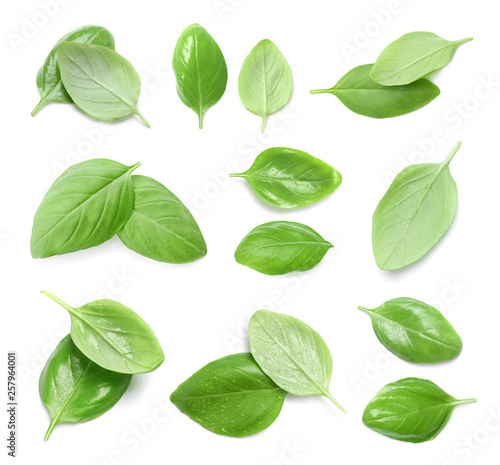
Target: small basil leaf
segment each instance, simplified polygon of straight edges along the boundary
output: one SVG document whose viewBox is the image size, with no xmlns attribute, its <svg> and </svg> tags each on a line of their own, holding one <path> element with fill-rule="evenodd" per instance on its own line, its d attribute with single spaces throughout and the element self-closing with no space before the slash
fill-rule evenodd
<svg viewBox="0 0 500 465">
<path fill-rule="evenodd" d="M 462 340 L 448 320 L 435 308 L 420 301 L 410 298 L 395 298 L 372 310 L 361 307 L 357 307 L 370 315 L 375 333 L 380 342 L 390 351 L 401 359 L 415 363 L 437 363 L 451 360 L 459 356 L 463 346 Z"/>
<path fill-rule="evenodd" d="M 473 39 L 469 38 L 453 41 L 449 41 L 429 32 L 413 32 L 404 35 L 387 46 L 378 57 L 370 73 L 371 79 L 380 84 L 387 86 L 405 85 L 413 82 L 447 65 L 451 59 L 455 50 L 459 45 Z"/>
<path fill-rule="evenodd" d="M 458 400 L 448 394 L 431 381 L 418 378 L 406 378 L 387 385 L 379 391 L 366 407 L 363 414 L 363 423 L 369 428 L 389 438 L 412 443 L 420 443 L 434 439 L 441 431 L 448 421 L 455 406 L 462 404 L 476 402 L 476 399 Z"/>
<path fill-rule="evenodd" d="M 284 56 L 272 41 L 265 39 L 257 44 L 243 62 L 238 81 L 238 88 L 241 101 L 248 111 L 262 117 L 261 131 L 264 132 L 267 116 L 276 112 L 285 106 L 291 97 L 293 84 L 290 68 Z"/>
<path fill-rule="evenodd" d="M 376 263 L 382 270 L 395 270 L 406 266 L 418 260 L 430 251 L 441 238 L 449 228 L 454 218 L 458 207 L 457 190 L 456 184 L 449 171 L 449 163 L 462 144 L 458 143 L 448 157 L 441 164 L 420 164 L 409 166 L 399 173 L 378 205 L 373 216 L 372 243 Z"/>
<path fill-rule="evenodd" d="M 131 309 L 120 303 L 112 300 L 98 300 L 76 308 L 70 306 L 49 292 L 43 291 L 41 292 L 59 304 L 69 312 L 71 317 L 71 337 L 78 348 L 91 360 L 106 369 L 114 372 L 134 374 L 151 372 L 160 366 L 164 360 L 164 354 L 158 341 L 151 327 Z"/>
<path fill-rule="evenodd" d="M 144 256 L 158 261 L 170 263 L 185 263 L 194 261 L 206 255 L 207 251 L 206 244 L 197 223 L 185 205 L 162 184 L 149 177 L 133 175 L 132 179 L 135 197 L 132 213 L 122 229 L 118 232 L 118 236 L 126 247 Z"/>
<path fill-rule="evenodd" d="M 311 94 L 324 93 L 330 93 L 336 96 L 350 110 L 361 115 L 374 118 L 385 118 L 398 116 L 412 112 L 426 105 L 440 94 L 439 88 L 427 79 L 421 79 L 405 86 L 383 86 L 373 81 L 369 75 L 373 64 L 369 64 L 356 67 L 343 76 L 333 88 L 329 89 L 312 90 Z"/>
<path fill-rule="evenodd" d="M 231 174 L 232 177 L 241 177 L 245 178 L 256 195 L 265 202 L 276 207 L 287 208 L 294 208 L 306 206 L 316 202 L 329 195 L 339 187 L 342 181 L 342 175 L 332 167 L 321 160 L 312 156 L 305 152 L 294 149 L 277 147 L 266 150 L 258 155 L 250 169 L 243 173 Z"/>
<path fill-rule="evenodd" d="M 37 73 L 36 82 L 40 93 L 41 99 L 31 114 L 33 116 L 48 102 L 52 101 L 57 102 L 72 103 L 73 101 L 62 84 L 58 63 L 58 47 L 61 42 L 74 42 L 100 45 L 108 48 L 114 50 L 115 46 L 113 35 L 105 28 L 99 26 L 87 25 L 79 28 L 63 36 L 55 45 L 47 57 L 44 63 Z"/>
<path fill-rule="evenodd" d="M 226 89 L 228 74 L 225 59 L 217 43 L 207 31 L 200 24 L 192 24 L 183 31 L 174 50 L 173 67 L 177 84 L 177 92 L 183 103 L 197 113 L 199 120 L 199 128 L 202 129 L 203 115 L 206 110 L 217 103 L 223 95 Z"/>
<path fill-rule="evenodd" d="M 76 164 L 68 168 L 52 185 L 39 206 L 34 218 L 31 240 L 31 253 L 34 258 L 44 258 L 85 249 L 99 245 L 111 238 L 122 228 L 132 212 L 134 196 L 131 174 L 140 164 L 129 166 L 107 159 L 94 159 Z"/>
<path fill-rule="evenodd" d="M 130 62 L 113 50 L 99 45 L 80 44 L 73 42 L 62 42 L 58 47 L 59 67 L 63 84 L 66 90 L 76 105 L 84 112 L 95 118 L 106 121 L 113 121 L 121 119 L 132 114 L 139 116 L 146 126 L 150 127 L 149 123 L 139 111 L 137 105 L 141 88 L 140 78 Z"/>
<path fill-rule="evenodd" d="M 276 419 L 280 412 L 287 393 L 276 385 L 261 369 L 250 354 L 242 353 L 224 357 L 208 364 L 181 384 L 171 396 L 171 400 L 179 410 L 208 430 L 221 435 L 236 437 L 243 437 L 258 433 L 270 426 Z"/>
<path fill-rule="evenodd" d="M 329 391 L 329 386 L 332 374 L 332 361 L 331 354 L 325 342 L 318 333 L 299 319 L 286 315 L 265 310 L 259 310 L 252 315 L 249 324 L 249 340 L 251 353 L 264 372 L 279 386 L 289 393 L 299 396 L 309 396 L 322 395 L 329 399 L 340 409 L 345 412 L 343 408 L 332 396 Z"/>
<path fill-rule="evenodd" d="M 315 267 L 322 259 L 326 253 L 333 245 L 324 239 L 315 231 L 309 227 L 300 223 L 285 221 L 276 221 L 259 225 L 246 235 L 239 244 L 235 252 L 235 258 L 238 263 L 251 268 L 261 273 L 272 275 L 278 275 L 298 271 L 307 271 Z"/>
<path fill-rule="evenodd" d="M 75 345 L 68 334 L 58 345 L 48 360 L 40 376 L 39 389 L 41 398 L 50 413 L 51 421 L 44 439 L 48 440 L 55 426 L 60 423 L 73 423 L 89 421 L 102 415 L 109 410 L 118 402 L 129 386 L 132 375 L 113 372 L 104 369 L 87 358 Z"/>
</svg>

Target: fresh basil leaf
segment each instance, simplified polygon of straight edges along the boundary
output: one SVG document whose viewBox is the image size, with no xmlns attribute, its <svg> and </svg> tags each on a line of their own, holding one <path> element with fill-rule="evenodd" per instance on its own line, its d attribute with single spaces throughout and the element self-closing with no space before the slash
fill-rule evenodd
<svg viewBox="0 0 500 465">
<path fill-rule="evenodd" d="M 276 221 L 259 225 L 246 235 L 239 244 L 235 252 L 235 258 L 238 263 L 268 275 L 279 275 L 297 271 L 308 271 L 315 267 L 322 259 L 326 253 L 333 245 L 324 239 L 313 229 L 300 223 L 285 221 Z"/>
<path fill-rule="evenodd" d="M 414 363 L 437 363 L 451 360 L 459 356 L 463 346 L 462 340 L 448 320 L 435 308 L 423 302 L 410 298 L 396 298 L 386 302 L 379 307 L 372 310 L 361 307 L 357 307 L 370 315 L 375 333 L 380 342 L 390 351 L 401 359 Z"/>
<path fill-rule="evenodd" d="M 129 386 L 132 375 L 118 373 L 106 370 L 90 360 L 76 347 L 68 334 L 58 345 L 48 360 L 40 376 L 39 389 L 41 398 L 50 413 L 51 421 L 44 439 L 48 440 L 55 426 L 60 423 L 73 423 L 89 421 L 102 415 L 109 410 L 118 402 Z"/>
<path fill-rule="evenodd" d="M 372 118 L 385 118 L 398 116 L 412 112 L 426 105 L 440 94 L 439 88 L 427 79 L 421 79 L 405 86 L 383 86 L 373 81 L 369 75 L 373 65 L 369 64 L 356 67 L 343 76 L 335 86 L 330 89 L 311 90 L 311 94 L 330 93 L 334 95 L 348 108 L 355 113 Z"/>
<path fill-rule="evenodd" d="M 217 434 L 235 437 L 242 437 L 256 434 L 269 427 L 276 419 L 280 412 L 287 393 L 276 385 L 260 368 L 251 355 L 246 353 L 241 353 L 224 357 L 210 363 L 194 374 L 177 388 L 170 398 L 180 411 L 185 414 L 205 428 Z"/>
<path fill-rule="evenodd" d="M 151 327 L 131 309 L 116 301 L 104 299 L 95 301 L 76 308 L 71 307 L 48 291 L 41 292 L 59 304 L 69 312 L 71 317 L 71 338 L 79 349 L 91 360 L 107 370 L 123 373 L 135 374 L 151 372 L 160 366 L 164 360 L 164 354 L 158 341 Z"/>
<path fill-rule="evenodd" d="M 184 263 L 191 262 L 205 256 L 207 252 L 207 247 L 201 232 L 195 220 L 185 205 L 163 185 L 152 178 L 134 175 L 132 179 L 135 196 L 134 206 L 131 214 L 124 226 L 117 235 L 126 247 L 144 256 L 158 261 L 170 263 Z"/>
<path fill-rule="evenodd" d="M 461 40 L 449 41 L 429 32 L 411 32 L 404 35 L 387 46 L 378 57 L 370 73 L 371 79 L 380 84 L 387 86 L 407 85 L 447 65 L 451 59 L 455 50 L 460 44 L 472 40 L 471 37 Z"/>
<path fill-rule="evenodd" d="M 290 68 L 284 56 L 272 41 L 265 39 L 257 44 L 243 62 L 238 81 L 238 88 L 241 101 L 248 111 L 262 117 L 261 131 L 264 132 L 267 116 L 276 112 L 285 106 L 291 97 L 293 84 Z"/>
<path fill-rule="evenodd" d="M 449 228 L 454 218 L 458 207 L 457 190 L 456 184 L 449 171 L 449 163 L 460 147 L 460 141 L 445 160 L 439 164 L 420 164 L 409 166 L 399 173 L 378 205 L 373 216 L 372 243 L 376 263 L 382 270 L 395 270 L 406 266 L 418 260 L 430 251 L 441 238 Z"/>
<path fill-rule="evenodd" d="M 100 45 L 108 48 L 114 50 L 115 44 L 113 35 L 105 28 L 99 26 L 87 25 L 79 28 L 63 36 L 55 45 L 47 57 L 44 63 L 37 73 L 36 82 L 40 93 L 41 99 L 31 114 L 33 116 L 48 102 L 52 101 L 57 102 L 72 103 L 73 101 L 62 84 L 58 63 L 58 47 L 61 42 L 74 42 Z"/>
<path fill-rule="evenodd" d="M 68 168 L 52 185 L 43 199 L 34 217 L 31 240 L 31 253 L 33 258 L 44 258 L 85 249 L 99 245 L 111 238 L 121 229 L 131 214 L 134 201 L 134 195 L 131 174 L 140 164 L 129 166 L 107 159 L 94 159 L 76 164 Z"/>
<path fill-rule="evenodd" d="M 73 42 L 62 42 L 58 47 L 59 67 L 63 85 L 75 104 L 84 112 L 95 118 L 106 121 L 113 121 L 121 119 L 132 114 L 139 116 L 146 126 L 150 127 L 149 123 L 140 112 L 137 107 L 141 86 L 140 78 L 130 62 L 113 50 L 99 45 L 80 44 Z"/>
<path fill-rule="evenodd" d="M 217 43 L 204 27 L 198 24 L 192 24 L 183 31 L 176 45 L 172 64 L 177 84 L 177 92 L 183 103 L 197 113 L 199 120 L 199 128 L 202 129 L 203 115 L 206 110 L 217 103 L 223 95 L 226 89 L 228 74 L 225 59 Z"/>
<path fill-rule="evenodd" d="M 476 402 L 476 399 L 458 400 L 448 394 L 431 381 L 418 378 L 406 378 L 387 385 L 379 391 L 366 407 L 363 414 L 363 423 L 369 428 L 385 436 L 402 441 L 414 443 L 420 443 L 434 439 L 441 431 L 448 421 L 455 406 L 462 404 Z"/>
<path fill-rule="evenodd" d="M 321 160 L 312 156 L 305 152 L 295 149 L 276 147 L 264 151 L 258 155 L 250 169 L 243 173 L 231 174 L 230 177 L 241 177 L 245 178 L 256 195 L 265 202 L 271 205 L 282 208 L 294 208 L 306 206 L 316 202 L 329 195 L 339 187 L 342 181 L 342 175 L 332 167 Z"/>
<path fill-rule="evenodd" d="M 329 391 L 329 386 L 332 374 L 332 361 L 331 354 L 325 342 L 317 332 L 299 319 L 286 315 L 265 310 L 259 310 L 252 315 L 249 324 L 249 340 L 251 353 L 263 371 L 279 386 L 289 393 L 299 396 L 309 396 L 322 395 L 329 399 L 340 409 L 345 412 L 344 408 L 333 398 Z"/>
</svg>

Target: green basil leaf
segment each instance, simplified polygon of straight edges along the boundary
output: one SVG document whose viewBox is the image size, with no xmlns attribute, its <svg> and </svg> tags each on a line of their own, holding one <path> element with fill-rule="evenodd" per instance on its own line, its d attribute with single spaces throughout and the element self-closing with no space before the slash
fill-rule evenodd
<svg viewBox="0 0 500 465">
<path fill-rule="evenodd" d="M 291 97 L 293 84 L 290 68 L 284 56 L 272 41 L 265 39 L 257 44 L 243 62 L 238 81 L 238 87 L 240 98 L 246 109 L 252 113 L 262 117 L 261 131 L 264 132 L 267 116 L 276 112 L 285 106 Z"/>
<path fill-rule="evenodd" d="M 457 190 L 456 184 L 449 171 L 449 163 L 462 144 L 458 143 L 448 157 L 441 164 L 420 164 L 409 166 L 399 173 L 378 205 L 373 216 L 372 243 L 376 263 L 382 270 L 395 270 L 406 266 L 418 260 L 430 251 L 441 238 L 449 228 L 454 218 L 458 207 Z"/>
<path fill-rule="evenodd" d="M 404 35 L 387 46 L 378 57 L 370 73 L 371 79 L 380 84 L 387 86 L 407 85 L 447 65 L 451 59 L 455 50 L 459 45 L 473 39 L 469 38 L 453 41 L 449 41 L 429 32 L 412 32 Z"/>
<path fill-rule="evenodd" d="M 415 363 L 437 363 L 451 360 L 459 356 L 463 346 L 462 340 L 448 320 L 435 308 L 423 302 L 410 298 L 396 298 L 386 302 L 379 307 L 372 310 L 361 307 L 357 307 L 370 315 L 375 333 L 380 342 L 390 351 L 401 359 Z"/>
<path fill-rule="evenodd" d="M 230 177 L 241 177 L 245 178 L 256 195 L 265 202 L 271 205 L 282 208 L 294 208 L 306 206 L 314 203 L 329 195 L 339 187 L 342 181 L 342 175 L 332 167 L 321 160 L 312 156 L 305 152 L 294 149 L 277 147 L 265 150 L 256 158 L 250 169 L 243 173 L 231 174 Z"/>
<path fill-rule="evenodd" d="M 132 179 L 135 196 L 134 206 L 131 214 L 124 226 L 117 235 L 126 247 L 144 256 L 158 261 L 170 263 L 187 263 L 204 257 L 207 252 L 207 247 L 201 232 L 195 220 L 185 205 L 163 185 L 152 178 L 134 175 Z"/>
<path fill-rule="evenodd" d="M 75 345 L 68 334 L 58 345 L 48 360 L 40 376 L 39 389 L 41 398 L 50 413 L 51 421 L 44 439 L 48 440 L 55 426 L 60 423 L 73 423 L 89 421 L 102 415 L 109 410 L 118 402 L 129 386 L 132 375 L 113 372 L 104 369 L 87 358 Z"/>
<path fill-rule="evenodd" d="M 279 275 L 297 271 L 308 271 L 315 267 L 322 259 L 326 253 L 333 245 L 324 239 L 313 229 L 300 223 L 285 221 L 276 221 L 259 225 L 246 235 L 239 244 L 235 252 L 235 258 L 238 263 L 268 275 Z"/>
<path fill-rule="evenodd" d="M 158 341 L 151 327 L 131 309 L 120 303 L 112 300 L 98 300 L 76 308 L 71 307 L 48 291 L 41 292 L 59 304 L 69 312 L 71 317 L 71 337 L 78 348 L 91 360 L 107 370 L 123 373 L 135 374 L 151 372 L 160 366 L 164 360 L 164 354 Z"/>
<path fill-rule="evenodd" d="M 414 443 L 420 443 L 434 439 L 441 431 L 448 421 L 455 406 L 462 404 L 476 402 L 476 399 L 458 400 L 448 394 L 431 381 L 418 378 L 406 378 L 387 385 L 379 391 L 366 407 L 363 414 L 363 423 L 369 428 L 385 436 L 402 441 Z"/>
<path fill-rule="evenodd" d="M 63 42 L 58 46 L 59 66 L 63 85 L 74 102 L 81 110 L 95 118 L 106 121 L 113 121 L 121 119 L 132 114 L 139 116 L 146 126 L 150 127 L 149 123 L 139 111 L 137 105 L 141 88 L 140 78 L 130 62 L 113 50 L 99 45 L 80 44 L 73 42 Z"/>
<path fill-rule="evenodd" d="M 129 166 L 107 159 L 94 159 L 76 164 L 68 168 L 52 185 L 40 204 L 34 218 L 31 240 L 31 253 L 34 258 L 43 258 L 72 252 L 100 245 L 115 235 L 123 226 L 132 212 L 134 196 L 131 174 L 140 164 Z"/>
<path fill-rule="evenodd" d="M 202 129 L 203 115 L 206 110 L 217 103 L 223 95 L 226 89 L 228 74 L 225 59 L 217 43 L 204 27 L 198 24 L 192 24 L 183 31 L 174 50 L 173 67 L 177 84 L 177 92 L 182 102 L 196 113 L 199 119 L 199 128 Z"/>
<path fill-rule="evenodd" d="M 270 426 L 276 419 L 280 412 L 287 393 L 276 385 L 260 368 L 251 355 L 246 353 L 240 353 L 221 358 L 208 364 L 180 385 L 171 396 L 171 400 L 179 410 L 208 430 L 221 435 L 236 437 L 243 437 L 258 433 Z"/>
<path fill-rule="evenodd" d="M 332 374 L 332 361 L 331 354 L 325 342 L 317 332 L 299 319 L 286 315 L 265 310 L 259 310 L 252 315 L 249 324 L 249 340 L 251 353 L 264 372 L 279 386 L 289 393 L 299 396 L 309 396 L 322 395 L 329 399 L 340 409 L 345 412 L 344 408 L 333 398 L 329 391 L 329 386 Z"/>
<path fill-rule="evenodd" d="M 369 75 L 373 65 L 369 64 L 356 67 L 343 76 L 335 86 L 330 89 L 311 90 L 311 94 L 324 93 L 330 93 L 336 96 L 350 110 L 361 115 L 374 118 L 385 118 L 398 116 L 412 112 L 426 105 L 440 94 L 439 88 L 427 79 L 421 79 L 405 86 L 383 86 L 373 81 Z"/>
<path fill-rule="evenodd" d="M 41 99 L 31 114 L 33 116 L 48 102 L 52 101 L 57 102 L 72 103 L 73 101 L 62 84 L 58 63 L 58 47 L 61 42 L 74 42 L 100 45 L 108 48 L 114 50 L 115 44 L 113 35 L 105 28 L 99 26 L 87 25 L 79 28 L 63 36 L 55 45 L 47 57 L 44 63 L 37 73 L 36 82 L 40 93 Z"/>
</svg>

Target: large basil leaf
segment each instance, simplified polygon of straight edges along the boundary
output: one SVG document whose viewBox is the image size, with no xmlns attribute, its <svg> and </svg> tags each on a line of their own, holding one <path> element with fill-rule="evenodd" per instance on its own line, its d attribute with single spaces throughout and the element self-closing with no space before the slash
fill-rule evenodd
<svg viewBox="0 0 500 465">
<path fill-rule="evenodd" d="M 357 307 L 370 315 L 375 333 L 380 342 L 392 353 L 404 360 L 415 363 L 437 363 L 452 360 L 459 355 L 463 347 L 462 340 L 448 320 L 435 308 L 420 301 L 410 298 L 397 298 L 386 302 L 376 309 L 371 310 L 361 307 Z"/>
<path fill-rule="evenodd" d="M 102 415 L 113 407 L 120 399 L 125 392 L 130 383 L 132 375 L 118 373 L 106 370 L 90 360 L 76 347 L 68 334 L 58 345 L 48 360 L 40 376 L 39 389 L 41 398 L 50 413 L 51 421 L 44 439 L 48 440 L 55 426 L 60 423 L 74 423 L 92 420 Z"/>
<path fill-rule="evenodd" d="M 41 99 L 31 114 L 33 117 L 48 101 L 72 103 L 73 101 L 62 84 L 58 63 L 58 47 L 61 42 L 73 42 L 94 44 L 103 46 L 114 50 L 115 44 L 113 35 L 105 28 L 99 26 L 87 25 L 79 28 L 63 36 L 55 45 L 47 57 L 44 63 L 37 73 L 36 82 L 40 93 Z"/>
<path fill-rule="evenodd" d="M 343 180 L 341 174 L 332 167 L 321 160 L 312 156 L 305 152 L 294 149 L 277 147 L 265 150 L 256 158 L 250 169 L 243 173 L 231 174 L 232 177 L 241 177 L 245 178 L 256 195 L 265 202 L 277 207 L 286 208 L 293 208 L 302 207 L 317 202 L 330 194 L 338 188 Z"/>
<path fill-rule="evenodd" d="M 206 110 L 217 103 L 225 92 L 228 76 L 226 63 L 223 55 L 217 43 L 207 31 L 200 24 L 192 24 L 183 31 L 174 50 L 173 67 L 177 84 L 177 92 L 183 103 L 197 113 L 199 120 L 199 128 L 202 129 L 203 115 Z"/>
<path fill-rule="evenodd" d="M 171 401 L 185 414 L 205 428 L 215 433 L 227 436 L 242 437 L 255 434 L 269 427 L 276 419 L 280 412 L 287 393 L 279 387 L 263 372 L 250 354 L 242 353 L 224 357 L 208 364 L 180 385 L 171 396 Z"/>
<path fill-rule="evenodd" d="M 249 324 L 249 340 L 251 353 L 264 372 L 279 386 L 289 393 L 299 396 L 309 396 L 322 395 L 329 399 L 340 409 L 345 412 L 343 408 L 332 396 L 329 391 L 329 386 L 332 374 L 332 361 L 331 354 L 325 342 L 318 333 L 299 319 L 286 315 L 265 310 L 259 310 L 252 315 Z"/>
<path fill-rule="evenodd" d="M 132 178 L 135 195 L 134 207 L 128 220 L 122 229 L 118 232 L 118 236 L 126 247 L 146 257 L 163 262 L 172 263 L 185 263 L 194 261 L 206 255 L 207 251 L 206 244 L 197 223 L 185 205 L 162 184 L 149 177 L 133 175 Z"/>
<path fill-rule="evenodd" d="M 251 268 L 259 272 L 270 275 L 278 275 L 298 271 L 307 271 L 315 267 L 322 259 L 326 253 L 333 245 L 324 239 L 313 229 L 300 223 L 285 221 L 276 221 L 259 225 L 246 235 L 239 244 L 235 252 L 235 258 L 238 263 Z"/>
<path fill-rule="evenodd" d="M 121 119 L 132 114 L 139 116 L 146 126 L 150 127 L 149 123 L 139 111 L 137 105 L 141 88 L 140 78 L 130 62 L 113 50 L 99 45 L 82 44 L 73 42 L 63 42 L 58 47 L 59 67 L 63 84 L 66 90 L 76 105 L 82 110 L 94 118 L 107 121 L 113 121 Z"/>
<path fill-rule="evenodd" d="M 120 303 L 112 300 L 98 300 L 76 308 L 71 307 L 48 291 L 41 292 L 59 304 L 69 312 L 71 317 L 71 337 L 78 348 L 91 360 L 105 369 L 121 373 L 133 374 L 151 372 L 160 366 L 164 360 L 164 355 L 160 345 L 151 327 L 131 309 Z"/>
<path fill-rule="evenodd" d="M 96 246 L 108 240 L 120 230 L 130 216 L 134 201 L 134 194 L 131 173 L 140 165 L 129 166 L 107 159 L 94 159 L 76 164 L 68 168 L 52 185 L 40 204 L 34 218 L 31 240 L 31 253 L 34 258 L 43 258 L 72 252 Z"/>
<path fill-rule="evenodd" d="M 455 406 L 462 404 L 476 402 L 476 399 L 458 400 L 448 394 L 431 381 L 418 378 L 406 378 L 387 385 L 379 391 L 366 407 L 363 414 L 363 423 L 369 428 L 390 438 L 413 443 L 420 443 L 434 439 L 441 431 L 448 421 Z"/>
<path fill-rule="evenodd" d="M 267 116 L 278 111 L 286 105 L 291 97 L 293 84 L 290 68 L 284 56 L 272 41 L 265 39 L 257 44 L 243 62 L 238 81 L 238 88 L 241 101 L 248 111 L 262 117 L 261 131 L 264 132 Z"/>
<path fill-rule="evenodd" d="M 459 45 L 473 39 L 469 38 L 453 41 L 449 41 L 429 32 L 412 32 L 404 35 L 387 46 L 378 57 L 370 73 L 370 77 L 377 83 L 387 86 L 405 85 L 413 82 L 447 65 L 451 59 L 455 50 Z"/>
<path fill-rule="evenodd" d="M 311 94 L 324 93 L 330 93 L 336 96 L 344 105 L 357 114 L 374 118 L 385 118 L 399 116 L 416 110 L 424 106 L 438 96 L 440 92 L 438 87 L 426 79 L 421 79 L 405 86 L 383 86 L 373 81 L 369 74 L 373 65 L 369 64 L 356 67 L 343 76 L 335 86 L 330 89 L 311 90 Z"/>
<path fill-rule="evenodd" d="M 378 205 L 373 216 L 372 243 L 376 263 L 382 270 L 393 270 L 402 268 L 418 260 L 430 251 L 441 238 L 449 228 L 454 218 L 458 207 L 457 190 L 456 184 L 449 171 L 449 163 L 461 145 L 458 143 L 448 157 L 441 164 L 420 164 L 409 166 L 399 173 Z"/>
</svg>

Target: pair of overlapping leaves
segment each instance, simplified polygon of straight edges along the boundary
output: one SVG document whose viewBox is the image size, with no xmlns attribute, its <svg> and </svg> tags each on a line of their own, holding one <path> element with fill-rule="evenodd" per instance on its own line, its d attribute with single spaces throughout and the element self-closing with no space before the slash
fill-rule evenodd
<svg viewBox="0 0 500 465">
<path fill-rule="evenodd" d="M 44 440 L 49 438 L 55 426 L 60 423 L 73 423 L 87 421 L 97 418 L 113 407 L 126 391 L 133 374 L 148 373 L 159 367 L 164 361 L 164 353 L 151 327 L 131 309 L 120 303 L 110 300 L 98 300 L 76 308 L 70 306 L 49 292 L 42 292 L 65 308 L 71 316 L 71 333 L 61 341 L 47 362 L 41 374 L 39 386 L 40 395 L 50 414 L 51 421 Z"/>
<path fill-rule="evenodd" d="M 205 428 L 218 434 L 236 437 L 248 436 L 259 432 L 270 426 L 278 416 L 288 393 L 299 396 L 323 395 L 329 399 L 343 411 L 342 406 L 330 395 L 329 386 L 332 374 L 332 361 L 331 354 L 326 344 L 319 334 L 302 321 L 290 316 L 260 309 L 251 318 L 249 324 L 250 353 L 243 353 L 227 356 L 210 363 L 183 382 L 171 396 L 171 401 L 184 413 Z"/>
<path fill-rule="evenodd" d="M 149 177 L 131 174 L 140 165 L 126 166 L 110 159 L 94 159 L 73 165 L 57 178 L 43 199 L 34 217 L 31 241 L 31 253 L 34 258 L 42 258 L 74 252 L 99 245 L 110 239 L 116 234 L 129 249 L 154 260 L 171 263 L 184 263 L 196 260 L 206 255 L 206 245 L 198 225 L 185 205 L 162 184 Z"/>
</svg>

